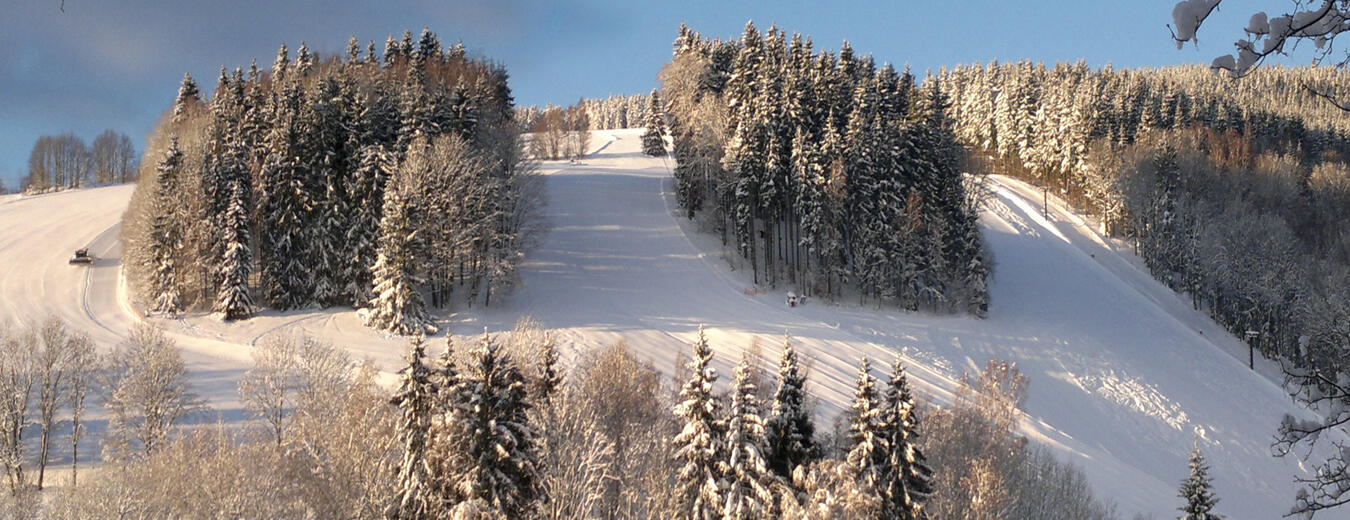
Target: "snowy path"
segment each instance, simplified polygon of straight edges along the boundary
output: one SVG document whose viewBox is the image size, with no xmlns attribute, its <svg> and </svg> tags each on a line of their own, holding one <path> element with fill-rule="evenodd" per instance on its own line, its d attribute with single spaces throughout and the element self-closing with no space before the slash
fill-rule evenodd
<svg viewBox="0 0 1350 520">
<path fill-rule="evenodd" d="M 1212 462 L 1223 510 L 1232 518 L 1278 518 L 1294 496 L 1290 477 L 1298 472 L 1297 460 L 1271 458 L 1268 445 L 1281 415 L 1296 408 L 1273 382 L 1245 368 L 1245 347 L 1151 277 L 1122 245 L 1099 236 L 1088 224 L 1055 202 L 1049 221 L 1041 216 L 1041 190 L 1012 179 L 992 179 L 995 195 L 981 221 L 997 262 L 989 320 L 926 316 L 845 305 L 812 304 L 790 310 L 782 304 L 785 289 L 747 297 L 748 275 L 731 271 L 713 236 L 696 232 L 674 207 L 667 163 L 639 155 L 638 131 L 619 131 L 604 152 L 577 165 L 566 164 L 548 178 L 550 232 L 522 268 L 523 285 L 505 306 L 486 313 L 461 313 L 455 332 L 505 328 L 520 315 L 532 315 L 572 340 L 577 352 L 621 338 L 665 372 L 671 370 L 676 354 L 685 351 L 700 322 L 709 328 L 721 375 L 728 376 L 742 349 L 757 337 L 772 363 L 782 334 L 788 331 L 813 363 L 812 383 L 827 416 L 848 406 L 857 360 L 865 354 L 884 367 L 900 351 L 919 387 L 931 399 L 947 403 L 963 372 L 978 370 L 990 357 L 1013 360 L 1032 380 L 1023 432 L 1085 468 L 1099 493 L 1116 500 L 1127 515 L 1139 510 L 1165 517 L 1175 511 L 1175 488 L 1186 472 L 1186 454 L 1196 437 Z"/>
<path fill-rule="evenodd" d="M 674 207 L 669 171 L 664 161 L 639 155 L 639 130 L 596 132 L 598 153 L 577 164 L 545 163 L 549 229 L 521 267 L 521 285 L 488 309 L 457 309 L 447 323 L 457 335 L 508 329 L 520 316 L 531 315 L 558 333 L 570 355 L 622 339 L 663 372 L 670 373 L 677 353 L 686 352 L 699 324 L 706 324 L 724 380 L 744 347 L 757 339 L 773 364 L 783 332 L 790 333 L 812 365 L 812 387 L 826 417 L 847 406 L 858 358 L 871 356 L 880 374 L 899 351 L 924 398 L 947 403 L 964 370 L 974 371 L 992 356 L 1015 361 L 1032 382 L 1022 432 L 1085 468 L 1098 493 L 1117 501 L 1126 518 L 1136 511 L 1171 517 L 1177 504 L 1175 488 L 1186 472 L 1186 454 L 1197 435 L 1212 465 L 1222 512 L 1235 519 L 1278 518 L 1290 504 L 1298 461 L 1271 458 L 1268 445 L 1280 415 L 1296 408 L 1271 380 L 1245 369 L 1245 348 L 1140 269 L 1136 258 L 1055 203 L 1049 221 L 1041 216 L 1039 190 L 1012 179 L 994 179 L 995 196 L 981 221 L 997 262 L 989 318 L 938 317 L 815 302 L 792 310 L 783 306 L 783 289 L 747 296 L 748 277 L 729 268 L 714 237 L 695 231 Z M 0 204 L 0 317 L 29 319 L 53 311 L 108 345 L 136 321 L 116 298 L 116 223 L 131 191 L 128 186 L 51 195 Z M 349 309 L 265 314 L 242 324 L 225 325 L 204 316 L 163 322 L 181 343 L 198 389 L 231 417 L 238 413 L 233 383 L 248 365 L 248 346 L 268 332 L 299 330 L 333 341 L 392 370 L 399 365 L 405 342 L 364 329 Z M 87 274 L 64 263 L 70 251 L 85 243 L 102 259 Z"/>
</svg>

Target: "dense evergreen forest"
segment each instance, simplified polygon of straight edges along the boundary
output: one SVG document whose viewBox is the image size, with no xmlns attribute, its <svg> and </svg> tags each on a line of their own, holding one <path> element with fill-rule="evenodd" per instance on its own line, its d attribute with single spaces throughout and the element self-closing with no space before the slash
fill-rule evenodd
<svg viewBox="0 0 1350 520">
<path fill-rule="evenodd" d="M 809 295 L 836 297 L 856 291 L 861 300 L 894 304 L 903 308 L 983 314 L 987 307 L 988 256 L 976 225 L 979 188 L 968 187 L 960 168 L 961 155 L 948 114 L 948 95 L 936 80 L 916 86 L 913 77 L 886 64 L 878 68 L 871 56 L 859 57 L 845 41 L 839 53 L 813 52 L 811 40 L 773 28 L 762 34 L 751 22 L 740 39 L 729 41 L 709 40 L 683 26 L 675 42 L 673 61 L 663 70 L 661 95 L 670 119 L 678 200 L 690 218 L 699 218 L 749 262 L 755 284 L 787 284 Z"/>
<path fill-rule="evenodd" d="M 1268 67 L 1256 70 L 1236 88 L 1231 80 L 1196 66 L 1130 70 L 1090 69 L 1084 63 L 1044 65 L 1023 62 L 955 67 L 939 78 L 954 100 L 951 111 L 958 137 L 994 171 L 1016 175 L 1054 188 L 1101 221 L 1104 230 L 1132 241 L 1152 273 L 1173 288 L 1188 293 L 1196 307 L 1206 309 L 1215 320 L 1268 356 L 1334 372 L 1347 370 L 1346 324 L 1350 322 L 1350 239 L 1342 219 L 1350 210 L 1350 124 L 1342 111 L 1316 94 L 1346 83 L 1346 73 L 1329 69 Z"/>
<path fill-rule="evenodd" d="M 210 99 L 204 99 L 194 79 L 185 75 L 177 99 L 150 139 L 140 182 L 128 212 L 124 229 L 129 277 L 140 299 L 162 314 L 211 309 L 227 319 L 247 318 L 260 303 L 278 309 L 342 305 L 360 308 L 370 326 L 407 335 L 431 327 L 423 295 L 437 308 L 449 305 L 456 287 L 466 292 L 463 301 L 490 303 L 493 289 L 510 284 L 521 253 L 521 234 L 534 203 L 528 189 L 531 165 L 522 155 L 505 68 L 491 62 L 467 57 L 461 44 L 444 48 L 435 34 L 425 29 L 415 43 L 410 32 L 386 40 L 382 57 L 371 40 L 364 48 L 353 36 L 345 56 L 321 57 L 302 44 L 293 60 L 283 43 L 270 71 L 223 68 Z"/>
</svg>

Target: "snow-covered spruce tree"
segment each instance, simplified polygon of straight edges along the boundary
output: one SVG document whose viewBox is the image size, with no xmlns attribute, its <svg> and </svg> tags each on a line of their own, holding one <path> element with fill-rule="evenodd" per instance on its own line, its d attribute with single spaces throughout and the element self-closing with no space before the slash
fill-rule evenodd
<svg viewBox="0 0 1350 520">
<path fill-rule="evenodd" d="M 649 95 L 649 103 L 648 116 L 646 122 L 646 130 L 642 136 L 643 153 L 649 156 L 663 156 L 667 153 L 664 138 L 665 131 L 664 114 L 661 105 L 658 91 L 654 88 Z"/>
<path fill-rule="evenodd" d="M 151 248 L 153 252 L 155 273 L 152 282 L 152 312 L 173 316 L 182 310 L 177 279 L 178 250 L 182 244 L 181 223 L 174 208 L 178 207 L 175 200 L 178 177 L 182 172 L 183 158 L 176 135 L 170 137 L 170 141 L 164 156 L 156 167 L 157 175 L 153 208 L 154 213 L 151 234 Z"/>
<path fill-rule="evenodd" d="M 373 271 L 374 296 L 368 308 L 360 311 L 367 326 L 401 335 L 436 331 L 432 318 L 428 314 L 414 279 L 415 263 L 413 247 L 415 231 L 412 225 L 408 202 L 396 180 L 394 185 L 387 186 L 384 193 L 383 214 L 381 222 L 378 255 Z"/>
<path fill-rule="evenodd" d="M 888 477 L 887 467 L 889 446 L 884 434 L 884 420 L 882 407 L 875 388 L 876 380 L 870 373 L 870 361 L 863 357 L 858 373 L 853 404 L 849 413 L 849 439 L 851 446 L 846 459 L 859 485 L 871 493 L 880 495 L 886 488 L 885 482 Z"/>
<path fill-rule="evenodd" d="M 392 144 L 396 138 L 394 130 L 397 120 L 396 102 L 387 95 L 378 83 L 373 93 L 356 96 L 353 107 L 357 112 L 353 120 L 354 127 L 348 134 L 348 149 L 357 154 L 348 165 L 356 169 L 347 178 L 346 192 L 354 214 L 349 216 L 351 224 L 346 231 L 345 248 L 347 272 L 343 276 L 345 283 L 345 297 L 357 308 L 365 307 L 372 297 L 372 268 L 376 262 L 385 187 L 397 167 L 397 159 L 391 151 Z"/>
<path fill-rule="evenodd" d="M 729 520 L 742 520 L 766 518 L 772 510 L 775 500 L 773 488 L 776 479 L 767 466 L 764 457 L 766 447 L 764 425 L 753 379 L 755 369 L 748 356 L 743 358 L 736 370 L 736 377 L 726 420 L 726 478 L 725 504 L 722 517 Z"/>
<path fill-rule="evenodd" d="M 272 74 L 272 80 L 278 84 L 282 84 L 287 78 L 287 73 L 289 69 L 289 61 L 287 45 L 283 42 L 279 47 L 277 55 L 274 60 L 273 65 L 271 70 Z"/>
<path fill-rule="evenodd" d="M 305 112 L 311 130 L 305 155 L 310 163 L 309 168 L 320 194 L 315 195 L 314 219 L 309 240 L 313 269 L 313 297 L 320 305 L 331 306 L 351 302 L 344 299 L 343 275 L 350 272 L 348 256 L 344 254 L 346 235 L 352 227 L 352 216 L 356 211 L 347 189 L 351 182 L 348 177 L 352 174 L 351 153 L 347 148 L 348 140 L 347 132 L 353 125 L 351 110 L 353 99 L 350 88 L 344 88 L 345 83 L 329 75 L 321 81 L 313 103 Z"/>
<path fill-rule="evenodd" d="M 981 318 L 986 317 L 988 312 L 988 281 L 989 269 L 985 254 L 985 247 L 977 225 L 978 215 L 976 207 L 970 207 L 965 214 L 964 237 L 961 245 L 964 249 L 967 260 L 964 282 L 968 300 L 967 305 L 970 313 Z"/>
<path fill-rule="evenodd" d="M 774 395 L 771 411 L 765 426 L 768 449 L 765 456 L 770 469 L 781 478 L 790 481 L 793 471 L 798 467 L 808 464 L 818 456 L 814 435 L 815 427 L 805 403 L 807 396 L 805 390 L 806 376 L 801 372 L 797 353 L 790 339 L 785 337 L 778 375 L 778 387 Z"/>
<path fill-rule="evenodd" d="M 224 217 L 221 229 L 223 234 L 224 252 L 219 274 L 221 285 L 212 310 L 221 314 L 223 319 L 229 321 L 249 318 L 255 311 L 249 288 L 249 278 L 252 271 L 252 255 L 250 235 L 249 209 L 246 201 L 248 188 L 242 183 L 237 183 L 232 191 L 229 208 Z"/>
<path fill-rule="evenodd" d="M 722 517 L 725 492 L 725 469 L 722 464 L 727 450 L 724 439 L 726 426 L 722 420 L 719 402 L 713 394 L 713 386 L 717 380 L 716 370 L 710 366 L 713 354 L 701 325 L 697 338 L 693 345 L 693 357 L 687 366 L 691 377 L 684 383 L 679 396 L 681 402 L 675 406 L 674 413 L 682 424 L 682 430 L 672 441 L 676 460 L 680 467 L 675 479 L 675 517 L 681 520 L 714 520 Z"/>
<path fill-rule="evenodd" d="M 345 296 L 356 308 L 364 308 L 372 298 L 372 268 L 377 259 L 381 220 L 383 209 L 384 187 L 395 167 L 393 157 L 380 145 L 369 145 L 362 149 L 359 165 L 350 179 L 350 185 L 346 188 L 352 203 L 351 227 L 347 228 L 344 245 L 348 255 L 347 270 L 343 277 L 346 283 L 344 290 Z"/>
<path fill-rule="evenodd" d="M 425 362 L 425 351 L 422 335 L 414 337 L 408 358 L 408 364 L 400 373 L 400 385 L 390 402 L 400 410 L 401 415 L 396 432 L 403 449 L 403 457 L 396 468 L 397 494 L 392 498 L 385 517 L 396 520 L 421 520 L 441 517 L 446 505 L 445 498 L 436 494 L 436 470 L 430 465 L 428 456 L 431 422 L 438 409 L 438 390 L 432 379 L 432 372 Z"/>
<path fill-rule="evenodd" d="M 306 129 L 301 112 L 305 97 L 298 84 L 287 85 L 275 108 L 273 126 L 266 143 L 267 153 L 259 175 L 263 196 L 260 211 L 262 217 L 260 243 L 262 289 L 271 306 L 278 309 L 293 309 L 312 304 L 312 285 L 308 243 L 310 216 L 313 205 L 313 191 L 303 154 L 306 147 Z"/>
<path fill-rule="evenodd" d="M 538 371 L 533 380 L 531 395 L 537 405 L 547 405 L 553 397 L 562 387 L 564 378 L 558 367 L 558 352 L 554 341 L 551 337 L 545 339 L 539 347 L 538 356 Z"/>
<path fill-rule="evenodd" d="M 303 41 L 298 49 L 295 64 L 296 69 L 302 78 L 308 75 L 312 70 L 315 61 L 315 57 L 308 49 L 306 42 Z"/>
<path fill-rule="evenodd" d="M 200 100 L 200 91 L 194 79 L 186 72 L 181 83 L 173 108 L 174 121 L 180 122 L 186 119 L 189 115 L 189 110 L 193 108 Z"/>
<path fill-rule="evenodd" d="M 528 518 L 543 499 L 539 475 L 540 470 L 535 431 L 527 416 L 529 408 L 525 379 L 510 358 L 504 354 L 485 332 L 482 342 L 452 398 L 445 433 L 441 438 L 448 453 L 445 459 L 451 461 L 449 481 L 459 504 L 478 504 L 505 518 Z"/>
<path fill-rule="evenodd" d="M 440 402 L 449 402 L 453 397 L 461 380 L 455 364 L 453 339 L 451 334 L 446 334 L 445 347 L 439 359 L 433 379 L 433 383 L 437 386 Z"/>
<path fill-rule="evenodd" d="M 1189 458 L 1190 475 L 1181 485 L 1179 489 L 1179 496 L 1187 503 L 1178 509 L 1184 513 L 1178 520 L 1222 520 L 1223 516 L 1211 512 L 1218 500 L 1211 491 L 1211 479 L 1208 466 L 1198 445 L 1193 448 Z"/>
<path fill-rule="evenodd" d="M 894 364 L 890 381 L 886 389 L 881 417 L 884 436 L 887 442 L 886 483 L 881 491 L 883 515 L 888 518 L 907 520 L 924 518 L 923 504 L 934 491 L 932 481 L 933 474 L 918 446 L 917 419 L 914 399 L 910 392 L 903 366 L 897 358 Z"/>
</svg>

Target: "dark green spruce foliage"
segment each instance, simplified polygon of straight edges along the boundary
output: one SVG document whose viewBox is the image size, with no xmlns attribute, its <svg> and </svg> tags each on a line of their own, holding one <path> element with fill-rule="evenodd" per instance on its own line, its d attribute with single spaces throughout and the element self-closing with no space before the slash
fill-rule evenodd
<svg viewBox="0 0 1350 520">
<path fill-rule="evenodd" d="M 745 259 L 755 283 L 776 286 L 784 284 L 803 294 L 833 297 L 856 291 L 862 300 L 916 309 L 982 314 L 987 305 L 987 265 L 959 166 L 960 154 L 947 113 L 950 104 L 933 78 L 916 88 L 912 75 L 855 55 L 847 41 L 837 56 L 826 50 L 813 54 L 811 40 L 773 28 L 761 33 L 751 22 L 737 41 L 710 41 L 683 27 L 675 44 L 676 70 L 698 75 L 695 92 L 663 91 L 672 121 L 677 198 L 690 217 L 702 214 Z M 726 105 L 727 127 L 712 130 L 694 112 L 710 100 Z"/>
<path fill-rule="evenodd" d="M 293 57 L 283 43 L 269 71 L 259 71 L 256 61 L 247 70 L 222 68 L 212 99 L 204 104 L 195 80 L 185 75 L 165 132 L 202 127 L 177 149 L 193 152 L 178 159 L 171 175 L 174 204 L 147 204 L 160 224 L 133 232 L 146 244 L 165 241 L 152 227 L 174 232 L 174 254 L 138 262 L 141 280 L 159 279 L 145 296 L 161 312 L 210 307 L 235 319 L 247 318 L 258 303 L 280 310 L 332 306 L 368 307 L 378 297 L 376 276 L 386 187 L 402 165 L 410 142 L 433 144 L 450 134 L 468 143 L 463 155 L 493 187 L 473 194 L 484 201 L 437 201 L 437 208 L 464 208 L 453 215 L 443 212 L 410 219 L 399 277 L 405 282 L 403 297 L 421 291 L 430 278 L 439 287 L 468 286 L 470 298 L 482 294 L 486 304 L 492 287 L 510 284 L 518 247 L 519 220 L 503 217 L 515 213 L 514 175 L 523 170 L 506 71 L 490 61 L 468 58 L 459 44 L 443 50 L 436 34 L 424 29 L 416 43 L 408 32 L 400 43 L 391 39 L 383 64 L 375 60 L 369 47 L 363 61 L 357 40 L 349 39 L 345 59 L 322 58 L 302 43 Z M 451 251 L 434 250 L 420 238 L 438 230 L 471 228 L 493 240 L 454 246 Z M 410 172 L 410 196 L 418 202 L 436 197 L 436 185 L 424 181 L 444 174 L 433 172 Z M 438 260 L 435 276 L 426 274 L 431 257 Z M 158 214 L 172 213 L 173 227 Z"/>
</svg>

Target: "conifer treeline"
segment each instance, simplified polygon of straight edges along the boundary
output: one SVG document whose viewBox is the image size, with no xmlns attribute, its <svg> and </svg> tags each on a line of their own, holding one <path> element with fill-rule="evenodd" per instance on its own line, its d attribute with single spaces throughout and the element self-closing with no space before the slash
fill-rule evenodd
<svg viewBox="0 0 1350 520">
<path fill-rule="evenodd" d="M 670 450 L 671 458 L 656 462 L 667 469 L 659 477 L 666 485 L 648 491 L 664 496 L 647 497 L 647 517 L 754 519 L 814 517 L 822 511 L 849 511 L 861 518 L 923 519 L 924 504 L 933 493 L 932 474 L 920 449 L 916 403 L 898 361 L 883 391 L 864 360 L 860 367 L 847 442 L 848 458 L 827 465 L 842 482 L 820 483 L 820 463 L 830 455 L 819 443 L 806 401 L 805 376 L 791 342 L 784 343 L 777 388 L 770 403 L 760 403 L 758 360 L 746 356 L 738 366 L 729 397 L 715 395 L 716 371 L 711 368 L 712 349 L 701 328 L 674 411 L 673 436 L 659 439 Z M 559 459 L 547 449 L 564 450 L 594 434 L 616 444 L 620 441 L 592 428 L 568 433 L 545 430 L 545 426 L 564 418 L 575 401 L 550 339 L 537 345 L 538 370 L 527 375 L 486 334 L 466 366 L 448 346 L 436 362 L 430 364 L 420 338 L 416 340 L 392 403 L 401 413 L 396 433 L 404 454 L 396 469 L 397 490 L 388 507 L 388 518 L 552 518 L 545 511 L 571 511 L 562 518 L 589 518 L 605 514 L 598 508 L 609 498 L 604 489 L 585 490 L 597 498 L 588 503 L 565 503 L 574 496 L 548 496 L 550 490 L 563 491 L 580 482 L 591 483 L 585 472 L 625 472 L 628 461 L 616 460 L 616 445 L 600 450 L 582 467 L 548 467 L 543 461 Z M 620 489 L 636 483 L 615 481 Z"/>
<path fill-rule="evenodd" d="M 1309 85 L 1324 90 L 1344 83 L 1343 73 L 1327 69 L 1270 67 L 1257 70 L 1239 90 L 1229 80 L 1201 67 L 1171 67 L 1155 69 L 1091 69 L 1083 62 L 1056 64 L 1052 67 L 1023 60 L 1016 63 L 958 66 L 943 72 L 938 80 L 952 99 L 951 116 L 959 139 L 972 146 L 1019 162 L 1034 176 L 1074 194 L 1093 189 L 1082 166 L 1094 141 L 1126 146 L 1148 132 L 1201 126 L 1219 133 L 1233 132 L 1246 138 L 1258 152 L 1268 150 L 1292 154 L 1305 163 L 1321 161 L 1326 152 L 1343 158 L 1350 149 L 1350 126 L 1343 114 L 1309 91 Z"/>
<path fill-rule="evenodd" d="M 1086 212 L 1098 216 L 1107 232 L 1130 239 L 1154 276 L 1176 290 L 1188 292 L 1195 307 L 1206 310 L 1220 324 L 1268 356 L 1290 360 L 1296 366 L 1335 373 L 1348 370 L 1344 325 L 1350 318 L 1350 297 L 1344 289 L 1350 277 L 1350 235 L 1344 234 L 1344 216 L 1350 209 L 1350 123 L 1343 112 L 1307 89 L 1344 84 L 1344 72 L 1320 68 L 1261 68 L 1235 89 L 1232 81 L 1199 67 L 1129 70 L 1089 69 L 1084 63 L 1044 65 L 1023 63 L 959 66 L 943 74 L 941 83 L 953 96 L 953 118 L 960 138 L 1015 174 L 1059 189 Z"/>
<path fill-rule="evenodd" d="M 636 128 L 642 127 L 649 118 L 649 100 L 646 94 L 634 94 L 630 95 L 618 94 L 602 98 L 583 98 L 574 106 L 585 113 L 589 130 L 602 130 Z M 550 104 L 542 108 L 534 105 L 516 108 L 516 119 L 522 124 L 522 128 L 530 128 L 549 111 L 564 109 Z"/>
<path fill-rule="evenodd" d="M 959 170 L 960 153 L 947 118 L 948 97 L 935 80 L 916 88 L 909 72 L 899 73 L 890 64 L 877 68 L 871 57 L 857 57 L 846 41 L 837 56 L 829 51 L 813 52 L 810 40 L 772 28 L 763 34 L 750 22 L 741 39 L 727 42 L 707 39 L 682 26 L 675 42 L 675 59 L 662 73 L 662 95 L 672 122 L 678 200 L 691 218 L 700 215 L 750 263 L 756 283 L 793 285 L 806 294 L 837 297 L 848 287 L 858 289 L 861 298 L 897 304 L 903 308 L 966 311 L 982 316 L 987 306 L 987 257 L 976 223 L 977 205 Z"/>
<path fill-rule="evenodd" d="M 443 47 L 436 35 L 425 28 L 417 42 L 407 30 L 400 41 L 388 37 L 381 57 L 372 39 L 364 48 L 352 37 L 346 55 L 322 59 L 302 44 L 293 61 L 283 43 L 270 71 L 223 69 L 211 98 L 204 99 L 194 80 L 186 75 L 172 110 L 151 138 L 143 165 L 155 173 L 142 176 L 125 223 L 132 287 L 160 313 L 211 308 L 231 320 L 250 316 L 257 302 L 278 309 L 343 305 L 367 309 L 367 322 L 379 328 L 407 334 L 430 325 L 421 295 L 430 294 L 432 306 L 448 306 L 453 287 L 467 287 L 469 301 L 489 302 L 493 288 L 510 282 L 517 258 L 524 207 L 519 189 L 530 166 L 521 156 L 506 70 L 491 62 L 467 57 L 461 44 Z"/>
</svg>

